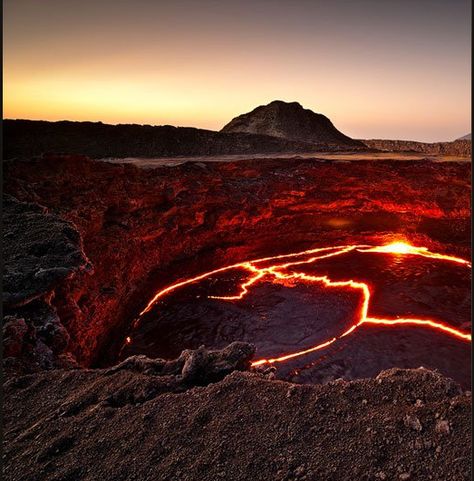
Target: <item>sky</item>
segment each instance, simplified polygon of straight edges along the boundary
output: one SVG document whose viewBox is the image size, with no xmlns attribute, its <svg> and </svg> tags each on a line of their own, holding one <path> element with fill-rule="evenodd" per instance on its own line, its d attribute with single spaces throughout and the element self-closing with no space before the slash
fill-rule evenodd
<svg viewBox="0 0 474 481">
<path fill-rule="evenodd" d="M 305 107 L 328 116 L 339 130 L 355 138 L 379 138 L 436 141 L 452 140 L 470 132 L 471 76 L 471 0 L 159 0 L 4 0 L 4 95 L 3 118 L 101 121 L 105 123 L 129 123 L 188 126 L 218 130 L 234 117 L 273 100 L 297 101 Z"/>
</svg>

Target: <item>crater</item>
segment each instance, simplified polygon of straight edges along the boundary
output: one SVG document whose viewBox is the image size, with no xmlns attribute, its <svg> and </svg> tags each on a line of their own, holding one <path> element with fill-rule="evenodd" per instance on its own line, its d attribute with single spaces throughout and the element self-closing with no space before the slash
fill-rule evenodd
<svg viewBox="0 0 474 481">
<path fill-rule="evenodd" d="M 182 350 L 200 347 L 221 348 L 233 341 L 254 342 L 259 369 L 277 368 L 276 377 L 306 383 L 323 382 L 341 377 L 348 379 L 372 376 L 389 367 L 432 367 L 468 387 L 470 342 L 436 325 L 467 335 L 470 331 L 470 269 L 464 264 L 433 257 L 362 251 L 357 247 L 341 253 L 334 246 L 383 246 L 398 241 L 461 259 L 470 258 L 469 164 L 398 161 L 321 162 L 316 159 L 266 159 L 179 165 L 149 168 L 101 162 L 73 156 L 47 156 L 32 161 L 6 163 L 5 190 L 21 201 L 37 202 L 78 230 L 85 256 L 94 267 L 61 277 L 42 294 L 68 333 L 68 344 L 54 355 L 72 355 L 82 367 L 108 367 L 136 353 L 173 360 Z M 362 288 L 342 284 L 351 280 L 368 286 L 371 295 L 366 318 L 394 321 L 401 319 L 432 321 L 435 325 L 359 322 L 366 297 Z M 337 255 L 308 262 L 313 253 L 250 263 L 251 269 L 241 263 L 314 249 L 324 249 Z M 195 277 L 201 277 L 168 294 L 146 308 L 158 291 Z M 266 270 L 241 299 L 228 299 L 242 293 L 242 286 L 261 270 Z M 321 348 L 282 362 L 273 360 L 318 346 L 337 339 Z M 437 191 L 449 190 L 452 204 L 441 203 Z M 338 286 L 308 279 L 324 277 Z M 296 260 L 302 264 L 269 269 Z M 343 334 L 358 325 L 348 336 Z"/>
</svg>

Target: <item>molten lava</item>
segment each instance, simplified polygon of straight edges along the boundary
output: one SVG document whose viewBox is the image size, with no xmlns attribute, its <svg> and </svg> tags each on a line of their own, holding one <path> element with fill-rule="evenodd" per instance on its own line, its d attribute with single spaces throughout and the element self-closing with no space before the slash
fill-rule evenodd
<svg viewBox="0 0 474 481">
<path fill-rule="evenodd" d="M 357 249 L 361 252 L 370 252 L 387 253 L 405 255 L 407 254 L 416 255 L 429 258 L 445 260 L 466 265 L 471 267 L 471 263 L 464 259 L 453 256 L 430 252 L 426 247 L 415 247 L 403 242 L 396 242 L 381 246 L 377 246 L 366 249 Z"/>
<path fill-rule="evenodd" d="M 441 333 L 453 336 L 462 341 L 471 341 L 471 334 L 454 328 L 446 324 L 433 319 L 406 318 L 402 317 L 393 319 L 373 317 L 369 315 L 371 292 L 368 284 L 355 280 L 334 281 L 325 276 L 315 276 L 288 269 L 305 264 L 311 264 L 319 260 L 341 255 L 353 251 L 364 253 L 379 253 L 389 255 L 403 256 L 407 255 L 431 258 L 460 264 L 471 268 L 471 262 L 458 257 L 431 252 L 425 247 L 416 247 L 404 242 L 395 242 L 380 246 L 358 245 L 350 245 L 319 248 L 293 253 L 257 259 L 227 266 L 178 282 L 158 291 L 141 313 L 135 324 L 148 312 L 157 301 L 173 291 L 182 287 L 232 269 L 242 269 L 249 272 L 249 277 L 239 285 L 239 290 L 236 294 L 227 296 L 207 296 L 211 298 L 226 301 L 233 301 L 242 299 L 246 296 L 253 285 L 262 280 L 275 283 L 300 281 L 306 283 L 318 283 L 328 288 L 340 287 L 360 291 L 362 295 L 362 302 L 356 317 L 356 321 L 344 332 L 319 344 L 300 351 L 284 354 L 276 358 L 254 360 L 252 366 L 282 362 L 323 349 L 354 332 L 360 325 L 397 326 L 408 325 L 434 329 Z M 258 265 L 286 258 L 288 262 L 278 263 L 261 267 Z M 130 343 L 131 339 L 127 336 L 126 343 Z M 311 256 L 302 260 L 296 258 Z"/>
</svg>

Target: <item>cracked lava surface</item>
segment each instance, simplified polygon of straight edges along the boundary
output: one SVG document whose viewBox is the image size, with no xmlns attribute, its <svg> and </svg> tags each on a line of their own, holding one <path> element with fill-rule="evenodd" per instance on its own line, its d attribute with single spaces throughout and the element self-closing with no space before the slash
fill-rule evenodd
<svg viewBox="0 0 474 481">
<path fill-rule="evenodd" d="M 121 358 L 140 353 L 155 357 L 171 357 L 183 348 L 194 348 L 204 343 L 208 347 L 220 347 L 233 339 L 256 343 L 258 358 L 253 361 L 252 367 L 278 364 L 283 378 L 304 382 L 315 382 L 336 377 L 356 378 L 376 374 L 381 367 L 417 367 L 428 364 L 465 385 L 469 384 L 469 357 L 471 337 L 469 315 L 470 262 L 462 258 L 430 251 L 425 247 L 416 247 L 402 241 L 381 245 L 348 245 L 324 247 L 237 263 L 182 280 L 158 291 L 136 319 L 122 349 Z"/>
</svg>

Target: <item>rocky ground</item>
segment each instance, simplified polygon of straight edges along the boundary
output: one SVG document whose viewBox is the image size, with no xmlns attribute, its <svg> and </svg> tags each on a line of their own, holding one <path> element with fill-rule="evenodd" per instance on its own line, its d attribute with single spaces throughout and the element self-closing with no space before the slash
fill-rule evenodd
<svg viewBox="0 0 474 481">
<path fill-rule="evenodd" d="M 472 140 L 462 138 L 451 142 L 440 142 L 428 143 L 412 141 L 398 140 L 391 140 L 377 139 L 363 140 L 364 144 L 373 149 L 382 151 L 401 152 L 415 152 L 424 153 L 430 155 L 455 155 L 469 158 L 472 154 Z"/>
<path fill-rule="evenodd" d="M 58 370 L 12 379 L 6 383 L 4 471 L 6 480 L 160 480 L 375 480 L 420 480 L 457 481 L 470 479 L 470 423 L 471 397 L 450 381 L 428 370 L 393 370 L 383 372 L 374 379 L 350 382 L 338 381 L 323 385 L 297 385 L 269 379 L 264 375 L 235 371 L 219 382 L 209 384 L 207 379 L 186 374 L 185 363 L 181 374 L 162 374 L 163 366 L 150 361 L 145 366 L 138 360 L 116 368 L 105 370 Z M 224 355 L 218 354 L 206 367 L 221 362 Z"/>
</svg>

